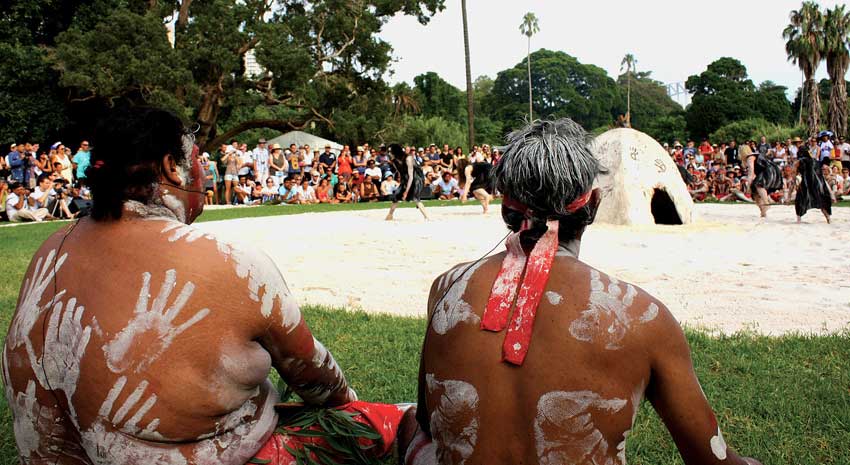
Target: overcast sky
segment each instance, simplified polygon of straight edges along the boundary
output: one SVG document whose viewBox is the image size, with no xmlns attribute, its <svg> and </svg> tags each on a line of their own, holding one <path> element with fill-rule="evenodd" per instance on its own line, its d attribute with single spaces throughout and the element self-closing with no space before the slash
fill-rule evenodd
<svg viewBox="0 0 850 465">
<path fill-rule="evenodd" d="M 596 0 L 576 2 L 567 0 L 467 0 L 472 77 L 487 75 L 494 78 L 499 71 L 515 66 L 526 56 L 527 39 L 518 29 L 525 12 L 534 12 L 539 20 L 540 32 L 532 37 L 532 51 L 542 48 L 564 51 L 581 61 L 604 68 L 613 79 L 617 77 L 623 55 L 630 52 L 636 57 L 638 71 L 651 71 L 654 78 L 665 83 L 683 82 L 691 75 L 701 73 L 711 61 L 723 56 L 736 57 L 746 66 L 750 77 L 757 84 L 768 79 L 788 87 L 790 95 L 800 85 L 801 75 L 796 66 L 787 61 L 781 34 L 788 21 L 790 10 L 800 8 L 801 1 L 779 0 L 716 0 L 712 2 L 689 0 L 669 0 L 616 1 Z M 381 37 L 394 47 L 393 75 L 386 77 L 391 82 L 412 82 L 415 75 L 434 70 L 446 80 L 461 89 L 465 88 L 465 68 L 460 0 L 446 0 L 446 9 L 435 16 L 427 26 L 422 26 L 412 17 L 396 16 L 385 25 Z M 841 2 L 829 0 L 817 2 L 825 9 Z M 817 78 L 828 77 L 823 64 Z"/>
</svg>

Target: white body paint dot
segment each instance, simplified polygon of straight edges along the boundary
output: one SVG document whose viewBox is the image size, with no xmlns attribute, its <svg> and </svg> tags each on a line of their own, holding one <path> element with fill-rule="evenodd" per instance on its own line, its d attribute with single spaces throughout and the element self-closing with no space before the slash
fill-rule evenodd
<svg viewBox="0 0 850 465">
<path fill-rule="evenodd" d="M 563 297 L 558 293 L 553 291 L 546 291 L 545 295 L 549 303 L 554 306 L 554 305 L 558 305 L 563 301 Z"/>
<path fill-rule="evenodd" d="M 710 440 L 710 447 L 713 454 L 718 460 L 725 460 L 727 457 L 727 447 L 724 438 L 718 426 L 717 435 L 713 436 Z"/>
</svg>

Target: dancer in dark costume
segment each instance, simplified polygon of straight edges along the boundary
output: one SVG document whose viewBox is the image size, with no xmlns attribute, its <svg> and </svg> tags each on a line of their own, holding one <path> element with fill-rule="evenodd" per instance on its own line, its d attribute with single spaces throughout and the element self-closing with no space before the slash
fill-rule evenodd
<svg viewBox="0 0 850 465">
<path fill-rule="evenodd" d="M 393 168 L 397 173 L 397 178 L 399 182 L 398 188 L 392 197 L 392 204 L 389 212 L 386 218 L 387 222 L 393 220 L 395 210 L 400 201 L 414 201 L 417 207 L 425 219 L 429 221 L 429 217 L 420 199 L 420 194 L 424 181 L 424 174 L 421 168 L 416 162 L 413 156 L 405 153 L 403 148 L 397 144 L 393 144 L 389 146 L 389 151 L 392 158 L 391 163 Z"/>
<path fill-rule="evenodd" d="M 491 174 L 492 166 L 489 162 L 471 162 L 466 158 L 457 161 L 459 181 L 461 185 L 461 192 L 460 199 L 462 203 L 466 202 L 468 194 L 471 192 L 475 198 L 479 200 L 483 208 L 483 213 L 487 214 L 489 210 L 489 204 L 492 200 L 493 182 Z"/>
<path fill-rule="evenodd" d="M 797 216 L 797 222 L 800 223 L 802 218 L 809 209 L 820 209 L 826 219 L 827 223 L 831 223 L 831 207 L 832 201 L 829 189 L 818 164 L 812 159 L 807 148 L 801 146 L 797 155 L 798 161 L 796 165 L 796 171 L 800 175 L 801 180 L 797 190 L 795 201 L 795 208 Z"/>
<path fill-rule="evenodd" d="M 780 167 L 773 162 L 764 155 L 757 151 L 755 151 L 747 156 L 746 162 L 748 166 L 748 180 L 753 199 L 759 208 L 761 217 L 765 218 L 770 201 L 768 194 L 781 190 L 783 186 Z"/>
</svg>

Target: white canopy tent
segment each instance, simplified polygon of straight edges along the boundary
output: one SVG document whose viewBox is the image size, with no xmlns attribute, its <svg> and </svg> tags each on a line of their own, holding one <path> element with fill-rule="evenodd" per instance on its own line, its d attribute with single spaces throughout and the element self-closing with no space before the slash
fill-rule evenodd
<svg viewBox="0 0 850 465">
<path fill-rule="evenodd" d="M 313 150 L 323 151 L 326 145 L 330 145 L 332 152 L 339 154 L 344 146 L 336 142 L 329 140 L 301 131 L 292 131 L 276 137 L 267 141 L 269 145 L 274 144 L 279 144 L 285 151 L 292 144 L 296 144 L 299 148 L 306 144 Z"/>
</svg>

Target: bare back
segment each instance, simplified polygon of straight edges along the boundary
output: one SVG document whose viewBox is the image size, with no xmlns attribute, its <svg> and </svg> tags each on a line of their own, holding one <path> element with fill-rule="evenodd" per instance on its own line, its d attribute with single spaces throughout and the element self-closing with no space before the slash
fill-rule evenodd
<svg viewBox="0 0 850 465">
<path fill-rule="evenodd" d="M 16 438 L 21 457 L 34 463 L 207 463 L 242 464 L 252 457 L 276 428 L 276 391 L 267 378 L 271 366 L 308 402 L 317 404 L 346 402 L 350 395 L 345 379 L 330 354 L 313 338 L 276 267 L 268 258 L 245 247 L 221 242 L 192 227 L 172 220 L 136 218 L 104 223 L 82 220 L 66 237 L 67 229 L 55 234 L 40 248 L 28 270 L 3 354 L 6 394 L 13 411 Z"/>
<path fill-rule="evenodd" d="M 692 463 L 718 463 L 728 457 L 725 444 L 691 367 L 689 353 L 681 329 L 665 307 L 642 290 L 603 274 L 561 251 L 555 258 L 544 296 L 537 311 L 531 342 L 524 364 L 516 366 L 501 362 L 502 346 L 506 334 L 481 330 L 479 324 L 504 254 L 496 255 L 474 265 L 462 264 L 435 280 L 429 300 L 429 323 L 420 370 L 419 422 L 432 432 L 439 464 L 539 463 L 544 464 L 625 464 L 625 443 L 645 391 L 667 422 L 667 415 L 677 415 L 684 404 L 691 413 L 691 427 L 673 431 L 674 439 L 689 443 L 682 454 Z M 664 389 L 680 389 L 679 401 L 684 403 L 669 407 Z M 662 382 L 666 376 L 683 378 L 679 387 Z M 667 363 L 658 354 L 665 351 L 673 353 Z"/>
</svg>

